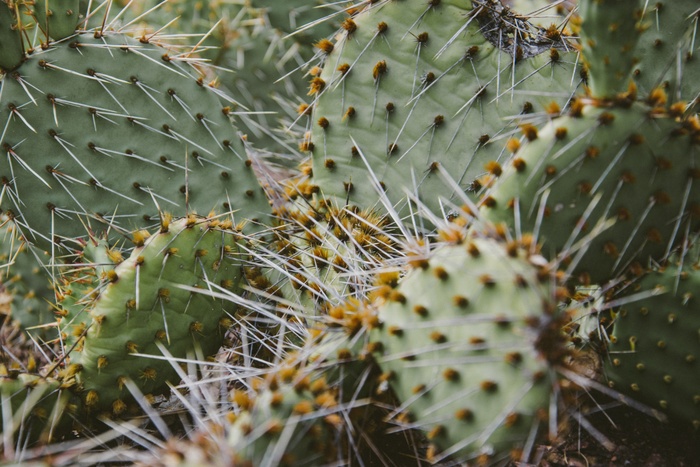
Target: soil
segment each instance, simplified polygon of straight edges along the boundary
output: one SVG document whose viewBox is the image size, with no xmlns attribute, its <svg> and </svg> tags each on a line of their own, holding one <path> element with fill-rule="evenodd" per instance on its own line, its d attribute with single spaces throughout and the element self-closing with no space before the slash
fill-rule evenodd
<svg viewBox="0 0 700 467">
<path fill-rule="evenodd" d="M 615 467 L 619 466 L 642 467 L 689 467 L 700 466 L 700 433 L 689 430 L 684 431 L 648 416 L 628 406 L 621 406 L 607 409 L 603 413 L 587 416 L 588 421 L 612 443 L 611 450 L 607 449 L 591 435 L 584 430 L 573 429 L 566 438 L 556 445 L 541 447 L 541 460 L 532 465 L 548 467 Z"/>
</svg>

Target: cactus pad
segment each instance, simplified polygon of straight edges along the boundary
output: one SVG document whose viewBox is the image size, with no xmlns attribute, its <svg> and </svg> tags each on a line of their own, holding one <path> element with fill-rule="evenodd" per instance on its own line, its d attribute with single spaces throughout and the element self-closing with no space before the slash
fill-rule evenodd
<svg viewBox="0 0 700 467">
<path fill-rule="evenodd" d="M 71 392 L 63 387 L 59 380 L 26 374 L 20 374 L 15 377 L 0 376 L 0 394 L 2 398 L 2 405 L 0 409 L 2 416 L 2 426 L 3 436 L 14 437 L 19 441 L 20 445 L 31 445 L 37 441 L 46 442 L 59 437 L 67 427 L 66 423 L 68 419 L 64 415 L 74 409 Z M 11 454 L 5 450 L 4 454 Z"/>
<path fill-rule="evenodd" d="M 429 260 L 415 261 L 416 267 L 403 278 L 395 289 L 386 291 L 386 302 L 379 308 L 377 317 L 381 324 L 371 333 L 371 348 L 377 351 L 376 359 L 388 382 L 402 403 L 394 413 L 395 422 L 403 427 L 424 429 L 433 444 L 433 461 L 450 456 L 461 462 L 483 454 L 499 459 L 521 448 L 527 438 L 547 416 L 552 381 L 551 362 L 557 362 L 562 356 L 563 338 L 556 326 L 556 293 L 552 286 L 550 273 L 541 267 L 528 246 L 509 245 L 487 238 L 474 238 L 461 245 L 445 246 L 432 253 Z"/>
<path fill-rule="evenodd" d="M 0 165 L 0 174 L 5 192 L 1 207 L 10 213 L 26 238 L 41 248 L 53 252 L 51 241 L 62 242 L 85 235 L 84 223 L 89 223 L 95 232 L 108 230 L 102 223 L 112 226 L 110 232 L 129 232 L 157 224 L 159 210 L 178 214 L 224 212 L 237 207 L 236 219 L 258 219 L 268 210 L 267 201 L 252 173 L 253 169 L 240 140 L 212 89 L 196 81 L 189 66 L 169 57 L 167 50 L 117 33 L 98 35 L 84 33 L 33 54 L 17 69 L 3 79 L 0 100 L 0 145 L 7 156 Z"/>
<path fill-rule="evenodd" d="M 700 309 L 696 306 L 700 289 L 700 275 L 697 271 L 697 252 L 684 258 L 685 265 L 675 257 L 666 268 L 651 272 L 639 281 L 635 288 L 642 292 L 653 292 L 652 296 L 639 300 L 632 300 L 618 310 L 609 347 L 609 356 L 606 360 L 606 373 L 614 388 L 680 422 L 679 426 L 700 431 L 700 380 L 698 376 L 697 360 L 700 356 L 700 343 L 698 337 L 700 330 Z"/>
<path fill-rule="evenodd" d="M 230 303 L 208 296 L 208 288 L 222 287 L 228 290 L 236 290 L 241 276 L 241 261 L 237 246 L 238 236 L 230 230 L 231 222 L 191 217 L 174 222 L 146 240 L 142 246 L 137 246 L 129 257 L 107 274 L 99 294 L 84 309 L 92 318 L 85 332 L 84 343 L 71 356 L 71 363 L 82 366 L 78 375 L 86 410 L 111 412 L 118 415 L 126 408 L 129 392 L 125 386 L 127 380 L 132 380 L 144 394 L 155 394 L 168 390 L 167 381 L 177 382 L 173 362 L 162 359 L 165 349 L 175 358 L 204 358 L 217 352 L 231 320 L 225 315 Z M 160 358 L 149 358 L 149 354 Z"/>
<path fill-rule="evenodd" d="M 409 214 L 406 191 L 417 195 L 433 212 L 439 212 L 442 198 L 453 197 L 452 191 L 437 174 L 436 167 L 441 164 L 466 192 L 475 190 L 488 162 L 495 161 L 502 163 L 509 157 L 502 144 L 523 114 L 540 113 L 553 101 L 563 108 L 580 80 L 575 70 L 576 54 L 566 52 L 567 44 L 560 31 L 537 28 L 518 19 L 519 28 L 530 31 L 527 40 L 506 23 L 517 20 L 512 12 L 503 13 L 509 20 L 502 20 L 499 2 L 482 2 L 409 0 L 368 5 L 364 10 L 346 21 L 337 41 L 318 44 L 325 53 L 323 71 L 311 79 L 309 93 L 313 100 L 313 116 L 308 122 L 311 136 L 301 143 L 303 148 L 312 151 L 314 180 L 321 192 L 341 206 L 348 204 L 366 208 L 377 205 L 381 188 L 403 216 Z"/>
<path fill-rule="evenodd" d="M 695 118 L 679 121 L 662 109 L 636 103 L 609 108 L 577 105 L 578 111 L 571 116 L 556 119 L 531 135 L 533 140 L 522 146 L 493 188 L 482 200 L 482 212 L 489 221 L 506 223 L 513 232 L 535 232 L 546 254 L 560 253 L 570 264 L 566 267 L 584 283 L 603 283 L 633 265 L 645 265 L 649 259 L 662 259 L 682 237 L 682 233 L 698 229 L 696 210 L 700 204 L 696 181 L 699 175 L 695 155 L 698 149 L 700 126 Z"/>
<path fill-rule="evenodd" d="M 582 17 L 581 36 L 584 60 L 587 66 L 588 76 L 588 84 L 593 95 L 600 98 L 607 97 L 612 98 L 617 94 L 627 90 L 633 68 L 635 48 L 642 32 L 636 26 L 644 3 L 639 0 L 579 0 L 579 13 Z"/>
<path fill-rule="evenodd" d="M 54 300 L 54 293 L 52 285 L 47 273 L 40 267 L 41 259 L 40 252 L 29 245 L 18 235 L 16 226 L 4 217 L 4 223 L 0 228 L 0 262 L 3 266 L 0 279 L 7 292 L 13 296 L 11 308 L 12 317 L 25 329 L 54 322 L 51 304 Z M 39 255 L 38 259 L 35 255 Z"/>
</svg>

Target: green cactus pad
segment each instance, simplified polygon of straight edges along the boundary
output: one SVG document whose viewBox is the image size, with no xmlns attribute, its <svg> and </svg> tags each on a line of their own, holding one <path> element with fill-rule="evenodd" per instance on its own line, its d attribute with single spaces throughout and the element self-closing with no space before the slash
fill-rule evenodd
<svg viewBox="0 0 700 467">
<path fill-rule="evenodd" d="M 56 313 L 59 317 L 58 326 L 61 340 L 66 351 L 70 351 L 81 342 L 92 320 L 90 310 L 94 305 L 94 301 L 99 294 L 102 288 L 109 280 L 108 276 L 113 270 L 116 265 L 123 261 L 122 253 L 117 249 L 111 249 L 106 241 L 93 238 L 88 241 L 76 263 L 62 266 L 60 276 L 57 282 L 57 294 Z M 75 350 L 82 351 L 82 345 Z"/>
<path fill-rule="evenodd" d="M 80 0 L 34 0 L 34 4 L 32 10 L 37 24 L 44 32 L 46 36 L 56 40 L 61 40 L 73 34 L 81 18 L 80 11 Z"/>
<path fill-rule="evenodd" d="M 265 0 L 253 0 L 233 2 L 207 2 L 188 0 L 171 0 L 141 19 L 135 30 L 136 34 L 149 34 L 168 25 L 164 32 L 172 36 L 176 33 L 182 34 L 187 44 L 199 44 L 192 53 L 207 60 L 209 65 L 218 68 L 217 78 L 223 87 L 233 92 L 240 107 L 236 107 L 233 119 L 238 128 L 245 132 L 249 141 L 258 149 L 270 152 L 293 153 L 300 157 L 293 138 L 288 135 L 287 128 L 296 116 L 296 108 L 306 93 L 306 81 L 303 70 L 316 51 L 312 46 L 314 40 L 329 36 L 336 30 L 338 20 L 317 21 L 339 9 L 331 4 L 319 9 L 316 0 L 292 0 L 284 2 Z M 131 5 L 126 14 L 127 19 L 141 14 L 160 2 L 148 1 Z M 300 32 L 296 30 L 310 23 L 315 25 Z M 208 34 L 203 41 L 197 35 Z M 173 41 L 181 42 L 175 35 Z"/>
<path fill-rule="evenodd" d="M 503 150 L 503 142 L 508 138 L 523 114 L 543 114 L 545 109 L 563 108 L 580 81 L 575 66 L 576 54 L 565 52 L 566 44 L 559 31 L 539 29 L 517 19 L 519 26 L 530 31 L 529 39 L 513 37 L 514 29 L 506 29 L 497 2 L 441 1 L 410 0 L 369 5 L 360 13 L 346 21 L 337 41 L 320 45 L 325 55 L 322 74 L 312 78 L 309 92 L 313 100 L 313 116 L 308 122 L 311 133 L 301 146 L 313 153 L 313 179 L 323 194 L 342 206 L 346 204 L 367 208 L 378 205 L 380 186 L 402 215 L 409 215 L 406 191 L 415 194 L 434 212 L 440 212 L 442 198 L 450 198 L 454 194 L 437 173 L 437 165 L 442 165 L 466 192 L 475 190 L 488 162 L 507 160 L 510 154 Z M 515 14 L 508 11 L 505 16 L 516 22 Z"/>
<path fill-rule="evenodd" d="M 6 2 L 0 2 L 0 43 L 3 45 L 0 48 L 0 79 L 3 73 L 13 69 L 21 63 L 24 58 L 24 48 L 20 32 L 21 24 L 18 24 L 14 8 L 9 6 Z"/>
<path fill-rule="evenodd" d="M 605 108 L 577 105 L 574 115 L 555 119 L 531 135 L 533 140 L 521 147 L 494 187 L 482 200 L 481 214 L 489 221 L 507 224 L 512 232 L 534 232 L 547 255 L 560 254 L 563 261 L 571 261 L 566 268 L 584 283 L 600 283 L 610 280 L 632 265 L 645 265 L 651 259 L 661 260 L 687 231 L 695 231 L 698 227 L 696 212 L 700 203 L 696 182 L 699 175 L 695 158 L 698 148 L 700 128 L 696 119 L 678 121 L 663 109 L 636 103 L 630 106 Z"/>
<path fill-rule="evenodd" d="M 257 8 L 264 9 L 266 15 L 274 27 L 289 34 L 293 33 L 296 38 L 304 44 L 308 45 L 336 31 L 335 21 L 321 20 L 327 17 L 337 16 L 339 10 L 338 6 L 325 0 L 291 0 L 283 5 L 275 0 L 253 0 L 252 4 Z"/>
<path fill-rule="evenodd" d="M 262 389 L 251 394 L 241 391 L 234 393 L 232 397 L 245 409 L 239 413 L 229 435 L 229 445 L 234 449 L 238 462 L 246 462 L 252 465 L 283 465 L 287 466 L 316 465 L 324 465 L 343 453 L 337 452 L 336 437 L 341 436 L 345 423 L 340 414 L 343 409 L 339 405 L 333 390 L 328 388 L 314 392 L 311 388 L 286 384 L 282 384 L 276 390 Z"/>
<path fill-rule="evenodd" d="M 635 290 L 652 295 L 642 299 L 632 299 L 618 310 L 606 360 L 606 374 L 615 389 L 649 405 L 653 409 L 666 414 L 680 427 L 700 431 L 700 381 L 697 360 L 700 356 L 700 311 L 697 302 L 700 291 L 700 275 L 697 268 L 697 250 L 694 255 L 687 255 L 682 264 L 676 256 L 666 268 L 649 273 L 636 284 Z"/>
<path fill-rule="evenodd" d="M 627 90 L 633 68 L 635 47 L 641 34 L 637 24 L 644 2 L 640 0 L 579 0 L 579 10 L 582 20 L 580 35 L 583 49 L 583 56 L 588 72 L 588 82 L 592 95 L 599 98 L 611 98 Z"/>
<path fill-rule="evenodd" d="M 380 323 L 371 334 L 370 348 L 377 352 L 376 359 L 389 385 L 402 403 L 394 414 L 395 422 L 403 427 L 424 429 L 433 444 L 432 462 L 451 456 L 460 463 L 484 454 L 500 460 L 523 447 L 526 440 L 547 416 L 553 375 L 552 367 L 562 356 L 564 340 L 557 326 L 555 283 L 537 255 L 532 255 L 530 246 L 505 243 L 487 238 L 474 238 L 461 245 L 443 246 L 431 254 L 429 260 L 418 261 L 394 289 L 386 292 L 386 302 L 379 307 L 377 317 Z"/>
<path fill-rule="evenodd" d="M 129 232 L 157 224 L 160 210 L 182 215 L 193 212 L 205 215 L 213 210 L 220 212 L 239 209 L 234 215 L 237 221 L 262 218 L 269 209 L 266 198 L 254 176 L 252 165 L 214 90 L 196 81 L 187 65 L 169 57 L 167 50 L 114 32 L 97 36 L 92 32 L 79 35 L 33 54 L 17 69 L 3 79 L 0 100 L 0 144 L 7 155 L 0 165 L 0 177 L 6 187 L 1 207 L 9 212 L 27 239 L 43 249 L 53 252 L 51 241 L 61 242 L 86 235 L 83 223 L 89 223 L 96 234 L 109 228 L 111 233 Z"/>
<path fill-rule="evenodd" d="M 0 265 L 4 265 L 1 270 L 0 279 L 7 292 L 12 295 L 11 315 L 25 329 L 55 322 L 51 303 L 54 301 L 54 291 L 49 275 L 41 267 L 41 257 L 39 252 L 22 240 L 18 234 L 15 225 L 4 218 L 4 222 L 0 227 Z M 44 334 L 43 332 L 33 329 L 32 334 Z M 38 259 L 35 255 L 39 255 Z"/>
<path fill-rule="evenodd" d="M 0 408 L 2 416 L 2 430 L 4 436 L 15 437 L 18 441 L 18 445 L 31 445 L 39 440 L 44 443 L 58 438 L 66 432 L 68 418 L 64 415 L 74 409 L 71 391 L 64 388 L 59 380 L 26 374 L 20 374 L 15 377 L 0 376 L 0 393 L 3 402 Z"/>
<path fill-rule="evenodd" d="M 700 79 L 700 61 L 698 57 L 698 26 L 700 18 L 696 0 L 660 0 L 649 4 L 640 22 L 644 30 L 635 49 L 635 63 L 633 75 L 641 93 L 648 94 L 658 87 L 664 88 L 673 101 L 686 101 L 689 112 L 698 112 L 700 105 L 697 83 Z"/>
<path fill-rule="evenodd" d="M 215 353 L 221 344 L 230 319 L 225 316 L 231 304 L 207 295 L 209 289 L 219 287 L 236 291 L 241 275 L 241 258 L 237 248 L 238 235 L 231 231 L 231 223 L 212 219 L 199 219 L 192 216 L 173 223 L 146 240 L 143 246 L 136 247 L 131 255 L 106 275 L 106 282 L 99 294 L 85 310 L 92 318 L 80 350 L 71 355 L 71 363 L 80 363 L 81 369 L 78 377 L 87 411 L 108 412 L 118 415 L 125 410 L 130 394 L 125 385 L 127 380 L 132 380 L 144 394 L 155 394 L 168 390 L 167 381 L 177 383 L 177 374 L 172 366 L 179 364 L 162 359 L 165 349 L 175 358 L 205 358 Z M 195 293 L 191 288 L 202 289 Z M 149 354 L 160 358 L 149 358 Z"/>
<path fill-rule="evenodd" d="M 366 465 L 384 465 L 376 460 L 404 449 L 402 456 L 413 452 L 406 444 L 405 433 L 386 434 L 387 425 L 378 421 L 386 408 L 378 408 L 370 402 L 378 369 L 371 365 L 371 358 L 361 359 L 357 354 L 366 342 L 365 336 L 358 338 L 349 335 L 339 328 L 332 329 L 320 324 L 302 346 L 274 365 L 263 378 L 250 379 L 247 390 L 240 388 L 230 392 L 229 399 L 233 404 L 231 416 L 234 420 L 228 435 L 229 445 L 236 453 L 238 461 L 253 465 L 325 465 L 334 461 L 357 459 Z M 373 446 L 387 445 L 386 453 L 373 452 Z M 356 306 L 357 302 L 348 304 L 347 311 Z M 362 432 L 361 438 L 352 434 Z M 387 458 L 397 460 L 398 456 Z"/>
</svg>

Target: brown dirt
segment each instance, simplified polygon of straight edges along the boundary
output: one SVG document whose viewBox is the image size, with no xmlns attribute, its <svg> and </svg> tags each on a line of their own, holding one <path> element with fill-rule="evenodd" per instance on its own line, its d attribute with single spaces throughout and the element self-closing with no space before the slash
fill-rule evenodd
<svg viewBox="0 0 700 467">
<path fill-rule="evenodd" d="M 553 446 L 542 447 L 542 459 L 536 465 L 547 467 L 615 467 L 619 466 L 642 467 L 685 467 L 700 466 L 700 433 L 680 429 L 676 426 L 660 422 L 630 407 L 619 406 L 598 414 L 587 417 L 588 421 L 611 441 L 613 445 L 611 450 L 607 449 L 591 435 L 584 430 L 573 429 L 565 439 Z"/>
</svg>

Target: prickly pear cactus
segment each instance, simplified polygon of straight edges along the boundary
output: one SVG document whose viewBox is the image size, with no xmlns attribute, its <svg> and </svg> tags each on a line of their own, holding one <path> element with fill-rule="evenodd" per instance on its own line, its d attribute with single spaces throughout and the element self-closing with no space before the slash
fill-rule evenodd
<svg viewBox="0 0 700 467">
<path fill-rule="evenodd" d="M 46 37 L 55 40 L 60 40 L 74 34 L 80 20 L 82 19 L 80 13 L 80 0 L 34 0 L 33 3 L 32 13 L 37 25 Z"/>
<path fill-rule="evenodd" d="M 337 13 L 338 7 L 331 5 L 319 6 L 316 0 L 299 0 L 283 2 L 262 0 L 251 0 L 204 2 L 200 0 L 171 0 L 142 18 L 133 31 L 138 35 L 151 34 L 167 25 L 166 32 L 172 37 L 174 33 L 183 34 L 188 44 L 193 42 L 198 45 L 192 49 L 192 55 L 200 56 L 219 71 L 217 78 L 223 87 L 231 91 L 240 105 L 235 107 L 234 121 L 256 147 L 267 153 L 276 152 L 299 155 L 296 146 L 290 143 L 287 129 L 295 118 L 297 106 L 305 93 L 306 81 L 304 77 L 308 62 L 314 55 L 313 42 L 331 35 L 339 22 L 332 18 L 320 22 L 325 16 Z M 125 21 L 143 13 L 160 2 L 150 1 L 128 8 Z M 208 33 L 205 39 L 197 37 Z"/>
<path fill-rule="evenodd" d="M 641 299 L 632 298 L 617 310 L 606 361 L 606 374 L 613 388 L 649 405 L 653 409 L 667 415 L 680 428 L 700 430 L 700 389 L 698 385 L 697 359 L 700 355 L 700 344 L 697 337 L 700 327 L 700 309 L 696 306 L 700 289 L 700 275 L 697 268 L 697 247 L 683 255 L 674 255 L 666 267 L 650 272 L 635 284 L 635 290 L 650 295 Z"/>
<path fill-rule="evenodd" d="M 557 293 L 551 273 L 532 249 L 532 245 L 503 242 L 487 238 L 473 238 L 460 245 L 443 246 L 425 258 L 413 257 L 413 267 L 394 289 L 387 288 L 377 314 L 378 324 L 372 332 L 370 346 L 389 386 L 396 392 L 401 404 L 393 413 L 395 423 L 404 428 L 419 428 L 425 431 L 433 446 L 429 453 L 433 462 L 449 458 L 462 462 L 484 455 L 495 460 L 512 455 L 517 459 L 530 455 L 520 451 L 526 440 L 547 418 L 554 375 L 551 370 L 566 352 L 556 308 Z"/>
<path fill-rule="evenodd" d="M 241 259 L 237 244 L 239 240 L 230 220 L 190 217 L 172 222 L 164 222 L 160 230 L 149 238 L 136 238 L 137 246 L 128 258 L 107 273 L 97 295 L 90 303 L 82 305 L 82 313 L 88 313 L 92 319 L 85 329 L 82 343 L 70 357 L 71 365 L 79 365 L 77 376 L 86 410 L 95 413 L 107 412 L 117 415 L 124 413 L 131 395 L 129 388 L 130 380 L 144 394 L 158 394 L 169 389 L 167 383 L 180 380 L 173 366 L 178 366 L 178 359 L 189 358 L 203 359 L 215 353 L 222 343 L 224 334 L 232 321 L 226 314 L 232 304 L 210 296 L 217 291 L 236 291 L 241 277 Z"/>
<path fill-rule="evenodd" d="M 2 430 L 5 440 L 15 438 L 20 446 L 30 445 L 37 441 L 48 442 L 61 436 L 69 425 L 65 415 L 75 410 L 75 401 L 71 392 L 62 386 L 62 382 L 52 378 L 44 378 L 36 375 L 22 374 L 11 376 L 3 373 L 0 377 L 0 394 L 2 398 L 0 409 L 2 416 Z M 12 458 L 12 453 L 6 451 L 12 445 L 6 441 L 4 455 Z"/>
<path fill-rule="evenodd" d="M 338 6 L 324 0 L 293 0 L 285 4 L 285 8 L 275 0 L 253 0 L 252 5 L 263 10 L 273 26 L 281 31 L 291 34 L 300 42 L 307 46 L 337 31 L 336 25 L 340 21 L 334 21 L 335 17 L 340 16 Z"/>
<path fill-rule="evenodd" d="M 31 332 L 36 335 L 45 333 L 34 327 L 48 324 L 54 322 L 52 304 L 55 298 L 50 276 L 40 265 L 41 261 L 41 254 L 29 245 L 18 235 L 16 226 L 5 217 L 3 224 L 0 228 L 0 262 L 3 266 L 0 275 L 0 281 L 7 292 L 12 296 L 11 315 L 24 329 L 34 328 Z"/>
<path fill-rule="evenodd" d="M 1 206 L 28 240 L 47 252 L 54 266 L 68 249 L 57 290 L 60 339 L 64 352 L 48 373 L 57 380 L 0 371 L 5 455 L 10 431 L 21 447 L 57 430 L 62 408 L 87 426 L 99 416 L 126 417 L 180 380 L 190 383 L 179 364 L 203 363 L 218 349 L 227 330 L 241 335 L 241 349 L 228 351 L 230 374 L 174 394 L 188 408 L 186 435 L 211 463 L 253 465 L 399 464 L 407 459 L 449 464 L 527 462 L 544 424 L 555 434 L 558 408 L 571 413 L 567 376 L 577 371 L 575 345 L 605 327 L 597 319 L 571 339 L 566 334 L 579 305 L 561 285 L 573 273 L 584 283 L 618 282 L 621 271 L 663 261 L 689 234 L 698 233 L 695 156 L 700 140 L 695 73 L 697 7 L 689 0 L 655 2 L 579 0 L 582 18 L 570 21 L 573 32 L 541 22 L 534 26 L 496 0 L 365 1 L 349 6 L 339 33 L 302 52 L 306 37 L 284 35 L 306 21 L 295 13 L 327 14 L 314 1 L 162 2 L 164 15 L 135 39 L 99 29 L 73 34 L 75 1 L 0 2 L 0 148 Z M 645 291 L 661 283 L 668 292 L 625 303 L 617 313 L 607 372 L 614 386 L 697 429 L 694 361 L 697 330 L 692 315 L 695 260 L 649 274 L 637 283 Z M 269 92 L 271 82 L 315 55 L 320 67 L 310 68 L 309 106 L 298 107 L 298 120 L 308 131 L 299 148 L 312 156 L 298 178 L 285 184 L 258 170 L 278 191 L 272 200 L 275 222 L 264 216 L 270 209 L 232 122 L 252 135 L 273 136 L 268 93 L 285 113 L 294 91 Z M 198 79 L 202 57 L 238 73 L 220 79 L 236 92 L 233 100 Z M 178 36 L 188 43 L 166 50 L 156 45 L 175 11 L 183 16 L 170 26 L 209 37 Z M 269 228 L 262 239 L 242 238 L 240 224 L 247 221 Z M 136 16 L 105 11 L 107 28 L 120 27 Z M 115 249 L 114 238 L 133 235 L 134 248 Z M 470 204 L 470 231 L 453 204 Z M 234 210 L 235 221 L 193 215 Z M 432 231 L 448 213 L 457 230 Z M 480 195 L 480 214 L 474 209 L 464 191 Z M 410 446 L 393 456 L 397 437 Z M 421 232 L 416 238 L 390 217 Z M 581 98 L 572 98 L 581 83 L 586 84 Z M 521 4 L 570 3 L 521 0 Z M 78 402 L 60 403 L 70 392 Z M 289 140 L 275 139 L 289 153 Z M 447 172 L 459 186 L 444 183 Z M 143 458 L 161 453 L 152 447 Z M 127 422 L 120 428 L 142 430 Z"/>
<path fill-rule="evenodd" d="M 396 247 L 394 234 L 386 218 L 372 210 L 356 211 L 341 208 L 317 199 L 306 199 L 296 190 L 304 190 L 305 182 L 287 186 L 287 193 L 293 200 L 273 210 L 282 224 L 275 230 L 275 241 L 269 244 L 268 248 L 259 251 L 261 271 L 270 283 L 277 285 L 277 290 L 284 299 L 302 306 L 304 314 L 311 316 L 324 315 L 330 307 L 341 302 L 348 297 L 356 297 L 365 291 L 365 282 L 372 276 L 367 274 L 393 256 Z"/>
<path fill-rule="evenodd" d="M 124 260 L 120 249 L 112 249 L 105 240 L 91 237 L 83 248 L 82 253 L 75 263 L 63 266 L 56 285 L 57 291 L 56 315 L 59 317 L 58 324 L 59 335 L 62 343 L 67 352 L 82 350 L 83 337 L 92 321 L 90 311 L 102 288 L 109 283 L 109 275 L 114 273 L 113 268 Z"/>
<path fill-rule="evenodd" d="M 407 192 L 418 197 L 434 212 L 440 212 L 442 199 L 450 199 L 454 194 L 436 172 L 441 164 L 465 191 L 476 191 L 483 180 L 511 155 L 502 147 L 520 119 L 564 107 L 580 81 L 575 67 L 576 57 L 560 30 L 536 28 L 519 19 L 497 2 L 459 0 L 435 2 L 410 0 L 366 5 L 361 12 L 345 21 L 337 42 L 325 41 L 317 45 L 324 54 L 322 72 L 310 80 L 313 113 L 310 119 L 305 108 L 301 118 L 307 120 L 311 131 L 300 147 L 311 152 L 313 160 L 313 180 L 320 188 L 320 192 L 341 206 L 348 204 L 366 208 L 376 206 L 382 189 L 402 216 L 410 214 Z"/>
<path fill-rule="evenodd" d="M 687 156 L 698 150 L 700 126 L 695 118 L 676 120 L 677 115 L 644 103 L 635 103 L 608 107 L 578 106 L 579 112 L 553 120 L 539 130 L 524 129 L 530 141 L 519 150 L 491 191 L 482 200 L 482 214 L 490 221 L 507 224 L 513 232 L 534 231 L 548 254 L 558 253 L 569 262 L 568 269 L 584 283 L 596 283 L 608 281 L 632 265 L 645 265 L 650 258 L 662 258 L 681 240 L 684 233 L 699 228 L 695 211 L 700 203 L 696 186 L 698 173 L 695 161 Z M 660 91 L 649 98 L 665 102 L 665 96 Z"/>
<path fill-rule="evenodd" d="M 21 33 L 22 27 L 22 23 L 18 21 L 16 12 L 22 7 L 11 1 L 3 0 L 0 4 L 0 42 L 3 46 L 0 50 L 0 71 L 14 68 L 21 63 L 24 57 L 24 51 L 23 41 Z"/>
<path fill-rule="evenodd" d="M 688 111 L 697 113 L 700 108 L 697 84 L 700 77 L 700 61 L 697 56 L 699 45 L 697 39 L 700 12 L 696 1 L 692 0 L 671 1 L 667 0 L 660 0 L 646 6 L 644 15 L 640 18 L 639 25 L 644 31 L 639 40 L 634 52 L 635 60 L 633 77 L 641 92 L 647 94 L 658 87 L 663 87 L 674 102 L 679 101 L 686 102 Z"/>
<path fill-rule="evenodd" d="M 236 219 L 262 219 L 269 208 L 263 192 L 254 177 L 252 164 L 214 89 L 197 81 L 188 65 L 169 56 L 168 51 L 155 45 L 134 40 L 121 33 L 81 34 L 34 53 L 2 79 L 0 98 L 0 145 L 7 156 L 0 165 L 5 195 L 0 206 L 9 213 L 27 239 L 46 251 L 54 252 L 54 242 L 75 250 L 75 239 L 85 235 L 84 222 L 97 232 L 108 230 L 114 235 L 158 224 L 159 210 L 180 214 L 236 211 Z"/>
<path fill-rule="evenodd" d="M 598 97 L 612 97 L 627 90 L 633 68 L 635 47 L 639 39 L 641 32 L 637 26 L 637 20 L 645 3 L 640 0 L 604 1 L 590 1 L 584 0 L 579 3 L 580 14 L 583 19 L 581 27 L 581 39 L 585 51 L 584 60 L 587 67 L 587 78 L 592 94 Z"/>
<path fill-rule="evenodd" d="M 275 389 L 262 387 L 258 390 L 250 392 L 242 390 L 234 391 L 232 397 L 239 407 L 240 412 L 236 416 L 229 437 L 229 443 L 234 449 L 239 462 L 255 465 L 322 465 L 337 458 L 344 453 L 336 451 L 339 446 L 334 439 L 343 435 L 342 431 L 347 428 L 341 414 L 342 409 L 337 400 L 337 394 L 321 380 L 311 381 L 296 380 L 293 384 L 280 382 L 275 384 Z"/>
<path fill-rule="evenodd" d="M 366 465 L 386 465 L 397 459 L 415 455 L 415 446 L 407 445 L 414 432 L 386 432 L 391 426 L 383 422 L 384 416 L 389 413 L 387 398 L 374 395 L 379 370 L 370 356 L 362 350 L 366 345 L 368 336 L 364 333 L 350 333 L 336 322 L 320 320 L 309 331 L 306 341 L 297 349 L 273 366 L 263 378 L 251 380 L 246 389 L 236 388 L 228 396 L 234 406 L 229 418 L 234 421 L 228 434 L 228 444 L 236 454 L 236 458 L 245 465 L 324 465 L 329 462 L 351 462 L 355 460 Z M 354 299 L 340 305 L 347 317 L 370 310 Z"/>
</svg>

